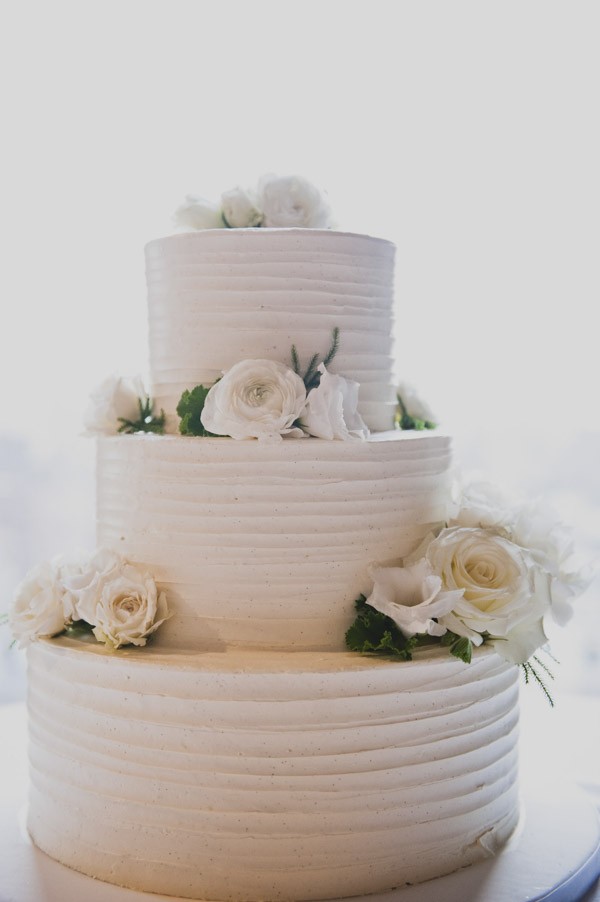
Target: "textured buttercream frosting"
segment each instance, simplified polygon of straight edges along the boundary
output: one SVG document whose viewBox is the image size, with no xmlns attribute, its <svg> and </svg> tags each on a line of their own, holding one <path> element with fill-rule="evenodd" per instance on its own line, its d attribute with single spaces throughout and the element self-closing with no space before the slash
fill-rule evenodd
<svg viewBox="0 0 600 902">
<path fill-rule="evenodd" d="M 267 358 L 291 365 L 291 349 L 294 344 L 304 366 L 315 353 L 326 355 L 335 326 L 340 329 L 340 347 L 331 371 L 360 383 L 359 411 L 370 429 L 380 431 L 392 428 L 395 406 L 393 343 L 393 305 L 394 245 L 382 239 L 334 231 L 306 229 L 222 229 L 181 234 L 155 240 L 146 245 L 151 384 L 157 408 L 165 408 L 171 432 L 177 429 L 176 407 L 183 391 L 199 384 L 210 386 L 228 369 L 243 359 Z"/>
<path fill-rule="evenodd" d="M 173 616 L 158 630 L 156 643 L 174 648 L 201 649 L 229 645 L 299 649 L 343 649 L 345 632 L 354 618 L 354 600 L 372 587 L 367 568 L 374 562 L 396 561 L 413 551 L 429 531 L 447 518 L 450 493 L 450 439 L 444 434 L 395 431 L 365 442 L 290 439 L 275 443 L 187 437 L 142 435 L 102 438 L 98 444 L 97 479 L 98 542 L 145 566 L 166 592 Z"/>
<path fill-rule="evenodd" d="M 35 844 L 59 861 L 90 876 L 133 889 L 187 898 L 239 902 L 309 900 L 367 894 L 440 876 L 494 853 L 517 824 L 517 669 L 483 647 L 468 666 L 441 648 L 419 652 L 411 663 L 363 657 L 343 650 L 345 632 L 354 617 L 354 600 L 371 589 L 370 564 L 397 563 L 448 517 L 451 492 L 450 439 L 440 432 L 391 432 L 396 402 L 392 359 L 393 244 L 364 236 L 305 229 L 222 229 L 155 240 L 146 247 L 152 394 L 167 415 L 168 431 L 177 432 L 176 406 L 183 390 L 214 383 L 224 371 L 243 360 L 264 358 L 288 365 L 293 344 L 304 366 L 315 353 L 325 356 L 337 326 L 341 343 L 330 370 L 360 384 L 359 411 L 374 434 L 368 442 L 289 439 L 271 443 L 173 435 L 115 435 L 98 440 L 97 489 L 98 542 L 144 568 L 165 592 L 172 615 L 145 647 L 109 651 L 99 643 L 64 636 L 29 647 L 31 789 L 28 825 Z"/>
<path fill-rule="evenodd" d="M 192 898 L 228 900 L 308 900 L 376 892 L 438 876 L 490 855 L 508 836 L 517 821 L 516 762 L 518 670 L 484 648 L 468 666 L 439 650 L 423 653 L 410 663 L 375 660 L 347 653 L 270 653 L 232 652 L 185 655 L 152 648 L 111 653 L 99 646 L 65 638 L 37 643 L 29 651 L 32 783 L 28 826 L 37 845 L 58 860 L 89 875 L 132 888 Z"/>
</svg>

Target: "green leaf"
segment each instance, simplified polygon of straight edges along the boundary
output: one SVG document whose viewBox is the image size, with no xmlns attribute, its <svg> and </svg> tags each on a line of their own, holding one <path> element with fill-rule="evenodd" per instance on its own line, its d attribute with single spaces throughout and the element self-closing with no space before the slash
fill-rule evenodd
<svg viewBox="0 0 600 902">
<path fill-rule="evenodd" d="M 361 595 L 355 603 L 357 614 L 356 619 L 346 633 L 346 646 L 351 650 L 367 654 L 374 654 L 394 657 L 407 661 L 412 660 L 412 651 L 424 642 L 417 636 L 407 640 L 392 620 L 367 604 L 365 596 Z"/>
<path fill-rule="evenodd" d="M 64 632 L 69 636 L 73 636 L 75 638 L 87 634 L 91 634 L 94 628 L 91 624 L 84 620 L 77 620 L 67 625 Z"/>
<path fill-rule="evenodd" d="M 466 637 L 460 637 L 450 645 L 450 653 L 464 662 L 468 664 L 471 663 L 472 657 L 472 641 Z"/>
<path fill-rule="evenodd" d="M 413 430 L 420 431 L 424 430 L 435 429 L 436 425 L 430 421 L 426 420 L 423 420 L 413 417 L 406 413 L 399 413 L 396 418 L 396 427 L 403 430 Z"/>
<path fill-rule="evenodd" d="M 398 406 L 395 419 L 396 428 L 403 430 L 414 430 L 418 431 L 436 429 L 436 424 L 428 420 L 419 419 L 409 414 L 401 396 L 397 393 L 397 400 Z"/>
<path fill-rule="evenodd" d="M 181 421 L 179 426 L 179 430 L 182 435 L 204 436 L 205 437 L 215 435 L 205 429 L 201 421 L 201 415 L 208 393 L 210 389 L 202 385 L 199 385 L 191 390 L 185 390 L 182 395 L 176 409 Z"/>
</svg>

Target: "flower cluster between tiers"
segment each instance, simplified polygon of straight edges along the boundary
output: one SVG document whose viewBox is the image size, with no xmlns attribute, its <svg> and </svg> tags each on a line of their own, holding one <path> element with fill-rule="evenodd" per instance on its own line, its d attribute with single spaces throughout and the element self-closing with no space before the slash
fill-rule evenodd
<svg viewBox="0 0 600 902">
<path fill-rule="evenodd" d="M 240 440 L 256 438 L 265 441 L 277 441 L 284 437 L 300 438 L 310 436 L 328 440 L 363 440 L 369 437 L 369 431 L 359 412 L 359 383 L 327 370 L 336 355 L 339 344 L 339 330 L 335 327 L 326 355 L 313 354 L 303 373 L 295 346 L 291 350 L 291 367 L 271 359 L 251 359 L 238 362 L 210 387 L 199 385 L 183 392 L 177 407 L 182 435 L 227 436 Z M 157 415 L 140 377 L 125 378 L 111 375 L 93 391 L 85 417 L 86 434 L 108 435 L 120 432 L 164 432 L 166 418 L 163 410 Z M 403 383 L 397 390 L 398 405 L 394 425 L 402 429 L 435 428 L 434 416 L 409 384 Z"/>
<path fill-rule="evenodd" d="M 187 230 L 198 230 L 228 228 L 253 228 L 262 227 L 327 229 L 332 227 L 331 211 L 323 193 L 307 180 L 299 176 L 288 176 L 264 175 L 255 189 L 245 189 L 238 186 L 222 194 L 220 203 L 215 203 L 200 197 L 188 195 L 183 203 L 176 211 L 173 218 L 175 227 Z"/>
<path fill-rule="evenodd" d="M 372 591 L 357 603 L 359 613 L 347 636 L 347 644 L 356 650 L 398 654 L 406 659 L 417 645 L 440 641 L 459 657 L 469 661 L 472 647 L 488 643 L 507 661 L 524 665 L 547 643 L 549 621 L 564 625 L 572 614 L 571 602 L 587 588 L 589 579 L 574 567 L 571 537 L 549 511 L 531 503 L 511 504 L 491 487 L 476 483 L 465 489 L 459 509 L 446 525 L 431 533 L 412 554 L 397 565 L 375 565 L 371 567 Z M 369 607 L 384 616 L 378 620 L 368 613 Z M 390 624 L 396 628 L 397 641 L 389 630 Z"/>
<path fill-rule="evenodd" d="M 90 555 L 61 556 L 49 562 L 43 562 L 30 571 L 17 589 L 9 614 L 9 623 L 14 637 L 20 647 L 24 647 L 37 639 L 54 637 L 71 627 L 90 628 L 97 640 L 115 649 L 128 644 L 144 646 L 148 638 L 169 616 L 165 592 L 159 591 L 151 575 L 128 562 L 113 551 L 101 549 Z"/>
</svg>

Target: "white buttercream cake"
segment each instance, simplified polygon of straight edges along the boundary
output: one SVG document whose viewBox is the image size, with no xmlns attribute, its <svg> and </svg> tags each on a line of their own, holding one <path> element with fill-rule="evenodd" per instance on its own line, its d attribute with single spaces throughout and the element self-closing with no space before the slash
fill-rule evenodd
<svg viewBox="0 0 600 902">
<path fill-rule="evenodd" d="M 393 429 L 395 405 L 392 343 L 393 245 L 378 239 L 322 229 L 213 229 L 152 241 L 147 248 L 151 378 L 156 402 L 166 413 L 168 435 L 115 435 L 98 440 L 98 536 L 100 544 L 152 572 L 171 612 L 148 647 L 107 651 L 103 645 L 69 636 L 39 641 L 30 647 L 31 791 L 28 827 L 38 847 L 75 870 L 125 887 L 187 898 L 242 901 L 319 899 L 379 892 L 445 874 L 492 854 L 505 842 L 517 822 L 517 669 L 483 647 L 467 665 L 440 648 L 420 651 L 409 664 L 344 651 L 344 635 L 353 620 L 355 599 L 367 591 L 372 563 L 402 559 L 448 516 L 451 472 L 450 439 L 439 431 L 404 433 Z M 307 438 L 266 442 L 177 435 L 176 406 L 183 390 L 213 382 L 239 359 L 263 358 L 288 362 L 292 344 L 301 360 L 326 351 L 334 327 L 341 342 L 332 370 L 360 383 L 359 410 L 372 435 L 365 442 Z"/>
</svg>

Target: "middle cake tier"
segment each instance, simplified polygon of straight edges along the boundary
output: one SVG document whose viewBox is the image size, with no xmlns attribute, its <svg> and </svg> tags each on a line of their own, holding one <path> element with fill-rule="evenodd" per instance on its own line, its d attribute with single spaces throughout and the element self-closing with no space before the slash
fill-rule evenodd
<svg viewBox="0 0 600 902">
<path fill-rule="evenodd" d="M 353 619 L 355 598 L 370 590 L 369 565 L 398 561 L 414 550 L 429 531 L 446 520 L 452 490 L 450 437 L 439 433 L 393 432 L 375 435 L 367 442 L 324 441 L 319 439 L 285 440 L 274 444 L 230 439 L 142 435 L 105 437 L 98 440 L 97 481 L 97 544 L 117 551 L 132 562 L 144 566 L 166 592 L 172 616 L 155 635 L 156 645 L 190 650 L 213 649 L 226 645 L 313 650 L 342 650 L 345 633 Z"/>
</svg>

